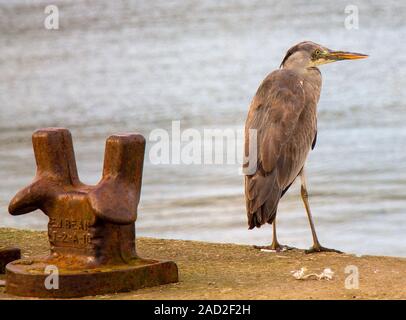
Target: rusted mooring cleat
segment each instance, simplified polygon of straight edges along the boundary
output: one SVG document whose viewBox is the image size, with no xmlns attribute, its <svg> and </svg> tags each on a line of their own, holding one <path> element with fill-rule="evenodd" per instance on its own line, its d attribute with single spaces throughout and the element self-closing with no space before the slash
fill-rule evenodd
<svg viewBox="0 0 406 320">
<path fill-rule="evenodd" d="M 4 247 L 0 246 L 0 274 L 6 273 L 5 272 L 5 268 L 7 264 L 15 260 L 17 260 L 21 258 L 21 254 L 20 249 L 12 247 Z"/>
<path fill-rule="evenodd" d="M 12 215 L 21 215 L 40 208 L 49 218 L 48 231 L 50 246 L 50 255 L 18 260 L 6 265 L 6 292 L 14 295 L 25 296 L 65 298 L 128 291 L 140 288 L 176 282 L 178 281 L 178 269 L 174 262 L 141 259 L 137 256 L 135 242 L 135 224 L 140 196 L 145 145 L 144 136 L 137 134 L 112 135 L 107 139 L 102 180 L 95 186 L 89 186 L 80 182 L 77 171 L 71 135 L 67 129 L 59 128 L 46 128 L 33 133 L 33 144 L 37 167 L 37 173 L 32 183 L 18 193 L 10 202 L 9 211 Z M 54 280 L 50 281 L 51 275 L 58 280 L 58 285 Z"/>
</svg>

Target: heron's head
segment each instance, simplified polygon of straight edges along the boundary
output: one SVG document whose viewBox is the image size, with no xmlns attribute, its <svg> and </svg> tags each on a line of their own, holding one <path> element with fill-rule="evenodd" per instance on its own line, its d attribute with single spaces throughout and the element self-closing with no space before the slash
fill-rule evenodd
<svg viewBox="0 0 406 320">
<path fill-rule="evenodd" d="M 281 67 L 286 68 L 301 68 L 305 69 L 319 66 L 320 65 L 343 60 L 351 60 L 367 58 L 368 55 L 357 53 L 341 51 L 336 51 L 332 50 L 310 41 L 306 41 L 298 44 L 289 49 L 284 58 L 281 64 Z"/>
</svg>

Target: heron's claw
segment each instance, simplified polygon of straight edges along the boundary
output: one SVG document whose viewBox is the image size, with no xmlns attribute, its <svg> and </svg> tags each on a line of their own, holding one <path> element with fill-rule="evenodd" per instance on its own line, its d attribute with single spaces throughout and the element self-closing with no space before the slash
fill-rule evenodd
<svg viewBox="0 0 406 320">
<path fill-rule="evenodd" d="M 273 243 L 273 244 L 266 246 L 258 246 L 254 245 L 253 247 L 256 249 L 260 250 L 264 250 L 276 252 L 281 252 L 294 249 L 294 247 L 291 247 L 286 245 L 282 245 L 278 243 L 276 244 Z"/>
<path fill-rule="evenodd" d="M 339 250 L 322 247 L 321 245 L 315 246 L 314 244 L 310 249 L 306 250 L 305 251 L 306 254 L 308 254 L 322 252 L 327 252 L 344 253 L 340 251 Z"/>
</svg>

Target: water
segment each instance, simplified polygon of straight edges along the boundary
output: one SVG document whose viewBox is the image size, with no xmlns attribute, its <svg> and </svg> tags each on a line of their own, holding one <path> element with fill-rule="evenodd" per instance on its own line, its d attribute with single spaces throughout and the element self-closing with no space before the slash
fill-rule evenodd
<svg viewBox="0 0 406 320">
<path fill-rule="evenodd" d="M 231 1 L 221 4 L 214 0 L 194 1 L 53 1 L 60 9 L 60 31 L 50 31 L 43 28 L 44 10 L 49 1 L 12 1 L 0 0 L 0 198 L 1 226 L 44 229 L 47 218 L 39 212 L 17 217 L 7 215 L 7 204 L 16 191 L 27 184 L 36 172 L 30 139 L 33 130 L 40 127 L 64 126 L 72 131 L 80 178 L 86 183 L 97 183 L 100 177 L 105 139 L 110 134 L 126 131 L 138 131 L 147 136 L 155 128 L 170 129 L 172 120 L 180 120 L 182 129 L 227 128 L 238 129 L 243 125 L 249 103 L 261 80 L 280 63 L 286 50 L 295 43 L 308 39 L 335 49 L 351 50 L 369 54 L 370 58 L 362 61 L 338 63 L 322 67 L 324 83 L 319 108 L 319 132 L 317 147 L 310 155 L 307 169 L 312 206 L 320 239 L 324 245 L 355 253 L 406 256 L 406 152 L 405 148 L 406 60 L 404 39 L 406 34 L 406 2 L 357 1 L 360 15 L 358 31 L 344 29 L 346 0 L 320 4 L 303 0 L 289 1 Z M 153 165 L 146 156 L 141 203 L 137 223 L 138 235 L 158 237 L 255 244 L 271 242 L 271 226 L 248 232 L 244 207 L 242 179 L 238 174 L 238 165 Z M 281 242 L 300 247 L 310 247 L 311 236 L 296 184 L 279 206 L 278 225 Z"/>
</svg>

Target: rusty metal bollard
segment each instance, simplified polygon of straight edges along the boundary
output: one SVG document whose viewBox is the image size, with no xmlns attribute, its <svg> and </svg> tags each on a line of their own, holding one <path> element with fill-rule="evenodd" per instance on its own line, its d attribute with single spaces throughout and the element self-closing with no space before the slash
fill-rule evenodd
<svg viewBox="0 0 406 320">
<path fill-rule="evenodd" d="M 15 260 L 16 260 L 20 259 L 21 255 L 20 249 L 12 247 L 0 247 L 0 274 L 6 273 L 5 272 L 5 268 L 7 264 Z"/>
<path fill-rule="evenodd" d="M 114 135 L 107 138 L 102 179 L 96 186 L 86 185 L 80 182 L 77 171 L 71 135 L 66 128 L 48 128 L 35 131 L 32 138 L 37 167 L 37 173 L 32 183 L 17 193 L 10 203 L 9 212 L 13 215 L 24 214 L 40 208 L 49 218 L 48 231 L 50 246 L 50 255 L 14 261 L 6 266 L 6 293 L 23 296 L 50 297 L 65 298 L 128 291 L 140 288 L 176 282 L 178 281 L 178 269 L 174 262 L 141 259 L 137 256 L 135 242 L 135 224 L 140 196 L 145 145 L 145 138 L 139 134 Z M 45 271 L 48 265 L 58 272 L 58 288 L 46 288 L 45 281 L 49 275 Z"/>
</svg>

